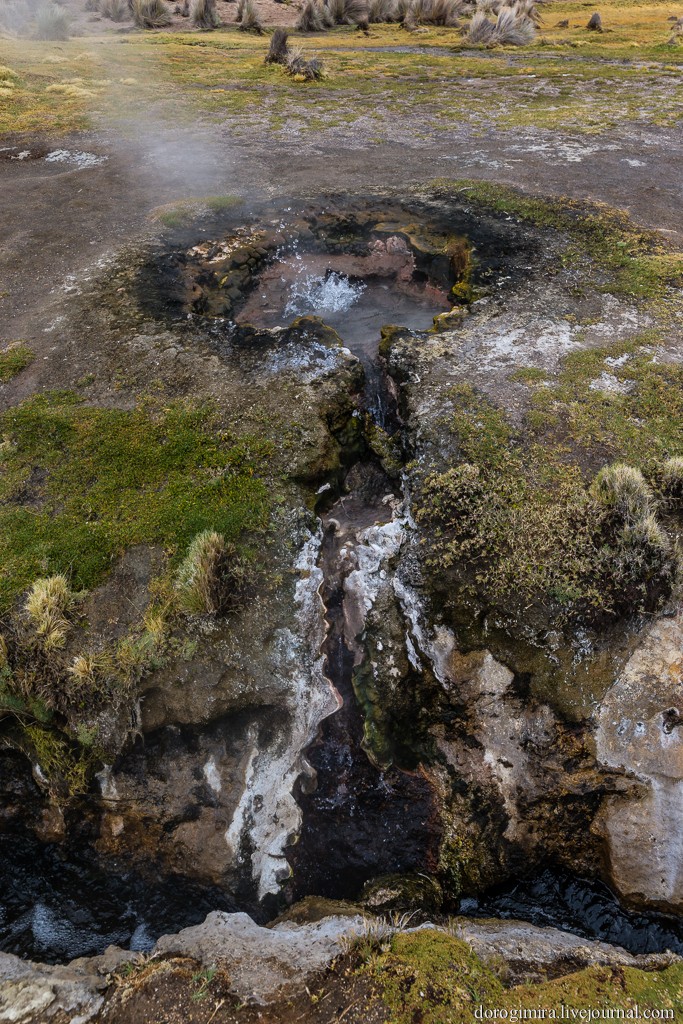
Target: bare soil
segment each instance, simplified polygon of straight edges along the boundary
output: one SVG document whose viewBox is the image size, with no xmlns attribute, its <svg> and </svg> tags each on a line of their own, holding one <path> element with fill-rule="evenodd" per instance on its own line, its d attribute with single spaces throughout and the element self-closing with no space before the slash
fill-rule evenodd
<svg viewBox="0 0 683 1024">
<path fill-rule="evenodd" d="M 104 1008 L 95 1020 L 99 1024 L 226 1024 L 342 1024 L 385 1024 L 389 1015 L 371 980 L 353 973 L 351 958 L 347 957 L 337 962 L 326 972 L 311 980 L 307 986 L 288 990 L 285 997 L 266 1006 L 244 1004 L 230 994 L 228 974 L 219 968 L 210 982 L 204 986 L 198 964 L 185 960 L 175 960 L 149 966 L 138 974 L 120 978 L 116 986 L 110 990 Z"/>
</svg>

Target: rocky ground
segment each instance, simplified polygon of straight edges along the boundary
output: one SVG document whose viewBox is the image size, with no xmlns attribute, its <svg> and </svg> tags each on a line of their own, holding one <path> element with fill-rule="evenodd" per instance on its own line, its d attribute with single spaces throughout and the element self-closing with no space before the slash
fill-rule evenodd
<svg viewBox="0 0 683 1024">
<path fill-rule="evenodd" d="M 680 484 L 668 461 L 683 456 L 680 345 L 683 222 L 680 199 L 681 57 L 667 41 L 674 4 L 604 7 L 605 34 L 587 34 L 582 4 L 549 5 L 539 41 L 520 50 L 466 50 L 457 29 L 345 28 L 299 41 L 324 57 L 326 78 L 299 84 L 263 61 L 267 41 L 233 29 L 189 33 L 179 15 L 164 35 L 111 24 L 73 3 L 70 41 L 0 38 L 1 307 L 0 396 L 3 473 L 1 486 L 0 819 L 5 833 L 84 852 L 105 869 L 177 876 L 219 889 L 263 923 L 293 902 L 295 915 L 266 930 L 237 913 L 160 940 L 152 958 L 120 950 L 52 969 L 1 954 L 0 1021 L 469 1021 L 475 1005 L 680 1005 L 680 964 L 672 954 L 650 958 L 525 924 L 448 922 L 462 900 L 549 864 L 607 883 L 628 906 L 678 915 L 682 907 L 679 576 Z M 409 258 L 431 288 L 452 288 L 453 307 L 426 333 L 386 329 L 381 340 L 382 420 L 368 418 L 363 367 L 331 329 L 304 317 L 284 331 L 228 326 L 264 266 L 293 243 L 372 262 L 381 248 L 385 275 Z M 200 597 L 185 584 L 195 538 L 212 529 L 224 546 Z M 37 580 L 64 573 L 66 584 L 47 616 L 26 600 Z M 352 906 L 299 910 L 300 898 L 351 897 Z M 293 24 L 294 7 L 262 4 L 266 24 Z M 615 485 L 594 480 L 613 464 L 627 465 Z M 366 913 L 415 915 L 384 926 Z M 432 918 L 442 930 L 404 930 Z"/>
</svg>

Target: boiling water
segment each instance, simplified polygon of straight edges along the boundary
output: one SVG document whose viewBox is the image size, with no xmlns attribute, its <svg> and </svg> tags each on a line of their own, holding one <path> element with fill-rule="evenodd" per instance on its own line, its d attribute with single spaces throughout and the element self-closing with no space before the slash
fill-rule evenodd
<svg viewBox="0 0 683 1024">
<path fill-rule="evenodd" d="M 450 307 L 446 292 L 428 285 L 418 286 L 406 281 L 398 282 L 393 276 L 372 274 L 362 277 L 343 272 L 339 264 L 354 263 L 352 258 L 341 260 L 316 254 L 293 253 L 266 270 L 240 312 L 238 320 L 270 328 L 289 325 L 295 317 L 309 315 L 320 317 L 339 334 L 345 344 L 364 364 L 367 370 L 377 357 L 382 326 L 396 324 L 411 330 L 422 331 L 429 329 L 436 314 Z"/>
<path fill-rule="evenodd" d="M 345 275 L 332 271 L 323 276 L 316 276 L 303 271 L 290 286 L 290 298 L 285 307 L 284 312 L 285 317 L 292 317 L 309 314 L 316 314 L 324 319 L 337 314 L 347 312 L 359 301 L 367 287 L 363 282 L 353 283 Z"/>
</svg>

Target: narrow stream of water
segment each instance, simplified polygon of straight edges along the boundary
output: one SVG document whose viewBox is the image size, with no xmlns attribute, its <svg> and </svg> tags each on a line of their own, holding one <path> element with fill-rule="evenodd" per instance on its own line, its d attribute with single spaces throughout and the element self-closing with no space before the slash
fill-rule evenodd
<svg viewBox="0 0 683 1024">
<path fill-rule="evenodd" d="M 340 710 L 323 722 L 319 735 L 306 754 L 317 773 L 316 790 L 296 796 L 304 814 L 301 835 L 289 855 L 294 871 L 294 897 L 312 894 L 341 899 L 357 896 L 364 882 L 381 874 L 417 872 L 436 868 L 440 835 L 431 787 L 419 773 L 403 772 L 394 767 L 382 770 L 371 762 L 362 748 L 363 715 L 355 696 L 352 682 L 354 658 L 344 629 L 343 588 L 346 563 L 343 548 L 354 543 L 355 534 L 367 526 L 388 521 L 387 505 L 381 502 L 391 484 L 376 466 L 368 464 L 357 473 L 358 489 L 340 499 L 324 516 L 325 538 L 322 559 L 326 579 L 323 596 L 327 609 L 329 631 L 326 646 L 326 671 L 344 701 Z"/>
</svg>

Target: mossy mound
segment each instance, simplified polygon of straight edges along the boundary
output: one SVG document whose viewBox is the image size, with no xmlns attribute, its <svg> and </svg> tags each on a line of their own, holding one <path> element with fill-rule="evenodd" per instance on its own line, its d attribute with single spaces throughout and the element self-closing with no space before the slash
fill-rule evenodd
<svg viewBox="0 0 683 1024">
<path fill-rule="evenodd" d="M 485 1019 L 523 1019 L 524 1010 L 532 1020 L 532 1011 L 545 1011 L 545 1019 L 567 1019 L 571 1010 L 604 1012 L 622 1010 L 624 1019 L 634 1019 L 645 1010 L 659 1012 L 661 1020 L 665 1011 L 673 1011 L 668 1019 L 672 1019 L 683 1009 L 683 964 L 676 964 L 662 971 L 647 972 L 627 967 L 593 967 L 550 981 L 505 989 L 492 969 L 484 964 L 465 942 L 442 932 L 425 929 L 417 932 L 394 935 L 386 949 L 377 949 L 358 970 L 378 983 L 380 999 L 387 1008 L 391 1024 L 454 1024 Z"/>
</svg>

